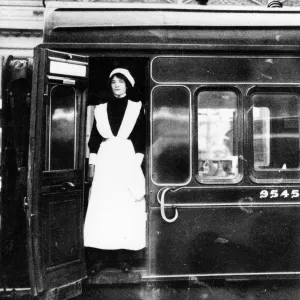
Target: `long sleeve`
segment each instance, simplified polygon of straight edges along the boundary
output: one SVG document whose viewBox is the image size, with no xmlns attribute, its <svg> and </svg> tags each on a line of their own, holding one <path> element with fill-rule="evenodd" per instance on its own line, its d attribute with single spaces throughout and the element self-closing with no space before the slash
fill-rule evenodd
<svg viewBox="0 0 300 300">
<path fill-rule="evenodd" d="M 139 153 L 144 154 L 145 152 L 145 147 L 146 139 L 145 132 L 146 134 L 145 125 L 145 116 L 143 107 L 142 107 L 138 118 L 133 130 L 130 135 L 129 138 L 132 142 L 136 153 Z"/>
<path fill-rule="evenodd" d="M 90 156 L 89 163 L 91 164 L 95 164 L 95 158 L 101 143 L 103 140 L 103 138 L 99 133 L 96 126 L 96 121 L 94 118 L 94 121 L 88 145 L 90 152 Z"/>
</svg>

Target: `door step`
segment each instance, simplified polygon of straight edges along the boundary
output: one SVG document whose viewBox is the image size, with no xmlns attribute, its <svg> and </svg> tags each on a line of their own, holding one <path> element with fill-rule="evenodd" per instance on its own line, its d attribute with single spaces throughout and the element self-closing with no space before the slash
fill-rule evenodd
<svg viewBox="0 0 300 300">
<path fill-rule="evenodd" d="M 129 273 L 125 273 L 118 269 L 117 269 L 111 268 L 113 269 L 105 269 L 96 275 L 92 276 L 89 276 L 87 280 L 87 284 L 103 285 L 112 284 L 120 284 L 141 283 L 142 279 L 142 277 L 146 274 L 146 270 L 144 269 L 138 268 L 132 269 Z"/>
</svg>

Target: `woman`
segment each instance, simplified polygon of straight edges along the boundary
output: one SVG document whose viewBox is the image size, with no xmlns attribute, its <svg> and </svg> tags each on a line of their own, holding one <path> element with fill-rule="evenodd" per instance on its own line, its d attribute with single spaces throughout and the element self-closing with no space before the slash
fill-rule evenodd
<svg viewBox="0 0 300 300">
<path fill-rule="evenodd" d="M 119 251 L 123 256 L 120 266 L 125 273 L 131 268 L 129 264 L 129 257 L 124 258 L 134 251 L 142 250 L 145 246 L 146 217 L 145 210 L 145 179 L 141 167 L 144 155 L 145 141 L 145 126 L 143 109 L 141 101 L 133 101 L 132 97 L 128 96 L 135 83 L 134 79 L 127 69 L 117 68 L 110 73 L 109 80 L 112 96 L 103 103 L 96 106 L 95 111 L 95 119 L 89 143 L 90 152 L 89 167 L 89 176 L 93 179 L 84 228 L 84 243 L 86 247 L 102 250 L 102 259 L 91 268 L 90 273 L 94 274 L 100 271 L 105 265 L 105 250 L 124 250 Z"/>
</svg>

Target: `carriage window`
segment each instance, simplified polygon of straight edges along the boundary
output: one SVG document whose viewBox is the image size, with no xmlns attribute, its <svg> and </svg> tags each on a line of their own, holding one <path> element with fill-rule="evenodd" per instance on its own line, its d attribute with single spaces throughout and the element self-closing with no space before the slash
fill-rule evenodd
<svg viewBox="0 0 300 300">
<path fill-rule="evenodd" d="M 191 154 L 190 140 L 191 142 L 190 131 L 190 92 L 185 86 L 158 86 L 152 90 L 152 125 L 151 148 L 151 156 L 152 180 L 157 184 L 165 184 L 180 185 L 188 182 L 191 177 L 191 170 L 190 166 Z"/>
<path fill-rule="evenodd" d="M 299 95 L 290 93 L 260 93 L 252 95 L 253 103 L 253 138 L 254 160 L 254 170 L 259 171 L 265 170 L 278 172 L 284 170 L 299 170 L 300 165 L 299 158 L 299 118 L 300 110 Z"/>
<path fill-rule="evenodd" d="M 238 176 L 237 121 L 237 107 L 238 99 L 236 94 L 231 91 L 201 91 L 198 96 L 198 173 L 200 181 L 214 182 L 221 181 L 236 180 Z"/>
<path fill-rule="evenodd" d="M 51 88 L 50 97 L 50 102 L 47 113 L 47 122 L 48 126 L 46 146 L 46 165 L 45 170 L 47 171 L 69 169 L 75 169 L 77 160 L 76 157 L 76 140 L 77 132 L 76 134 L 77 116 L 77 99 L 75 90 L 73 87 L 60 85 L 57 85 Z"/>
</svg>

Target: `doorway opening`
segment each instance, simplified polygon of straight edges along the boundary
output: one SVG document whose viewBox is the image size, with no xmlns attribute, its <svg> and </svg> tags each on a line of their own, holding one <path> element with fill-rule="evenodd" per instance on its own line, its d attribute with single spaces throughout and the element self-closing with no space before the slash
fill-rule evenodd
<svg viewBox="0 0 300 300">
<path fill-rule="evenodd" d="M 90 139 L 95 117 L 94 115 L 95 107 L 100 104 L 106 103 L 111 95 L 109 83 L 109 76 L 112 71 L 117 68 L 127 69 L 135 80 L 134 89 L 134 93 L 128 94 L 128 99 L 136 102 L 141 101 L 142 105 L 141 112 L 145 115 L 145 104 L 148 100 L 149 96 L 148 84 L 149 78 L 149 59 L 142 57 L 102 57 L 100 58 L 90 58 L 90 77 L 87 115 L 86 138 L 86 167 L 85 202 L 85 213 L 87 212 L 92 184 L 92 180 L 89 178 L 90 150 L 88 143 Z M 94 247 L 85 247 L 86 257 L 86 263 L 88 271 L 90 275 L 105 274 L 110 274 L 113 278 L 113 273 L 122 271 L 125 273 L 131 272 L 136 274 L 144 271 L 146 266 L 146 248 L 135 251 L 122 248 L 110 250 L 108 249 L 101 249 Z M 147 133 L 145 128 L 147 128 L 146 122 L 146 118 L 144 117 L 143 137 L 145 142 Z M 115 179 L 115 185 L 118 186 L 120 180 L 125 180 L 116 174 Z M 145 158 L 141 166 L 145 177 Z M 124 211 L 124 214 L 131 214 L 127 211 Z M 111 218 L 115 218 L 115 214 L 112 214 Z M 146 205 L 144 211 L 146 217 Z M 144 233 L 146 241 L 146 229 Z M 124 262 L 130 262 L 130 264 L 124 264 Z M 146 143 L 143 148 L 146 149 Z M 135 99 L 130 99 L 131 96 Z M 117 217 L 115 222 L 118 222 Z"/>
</svg>

